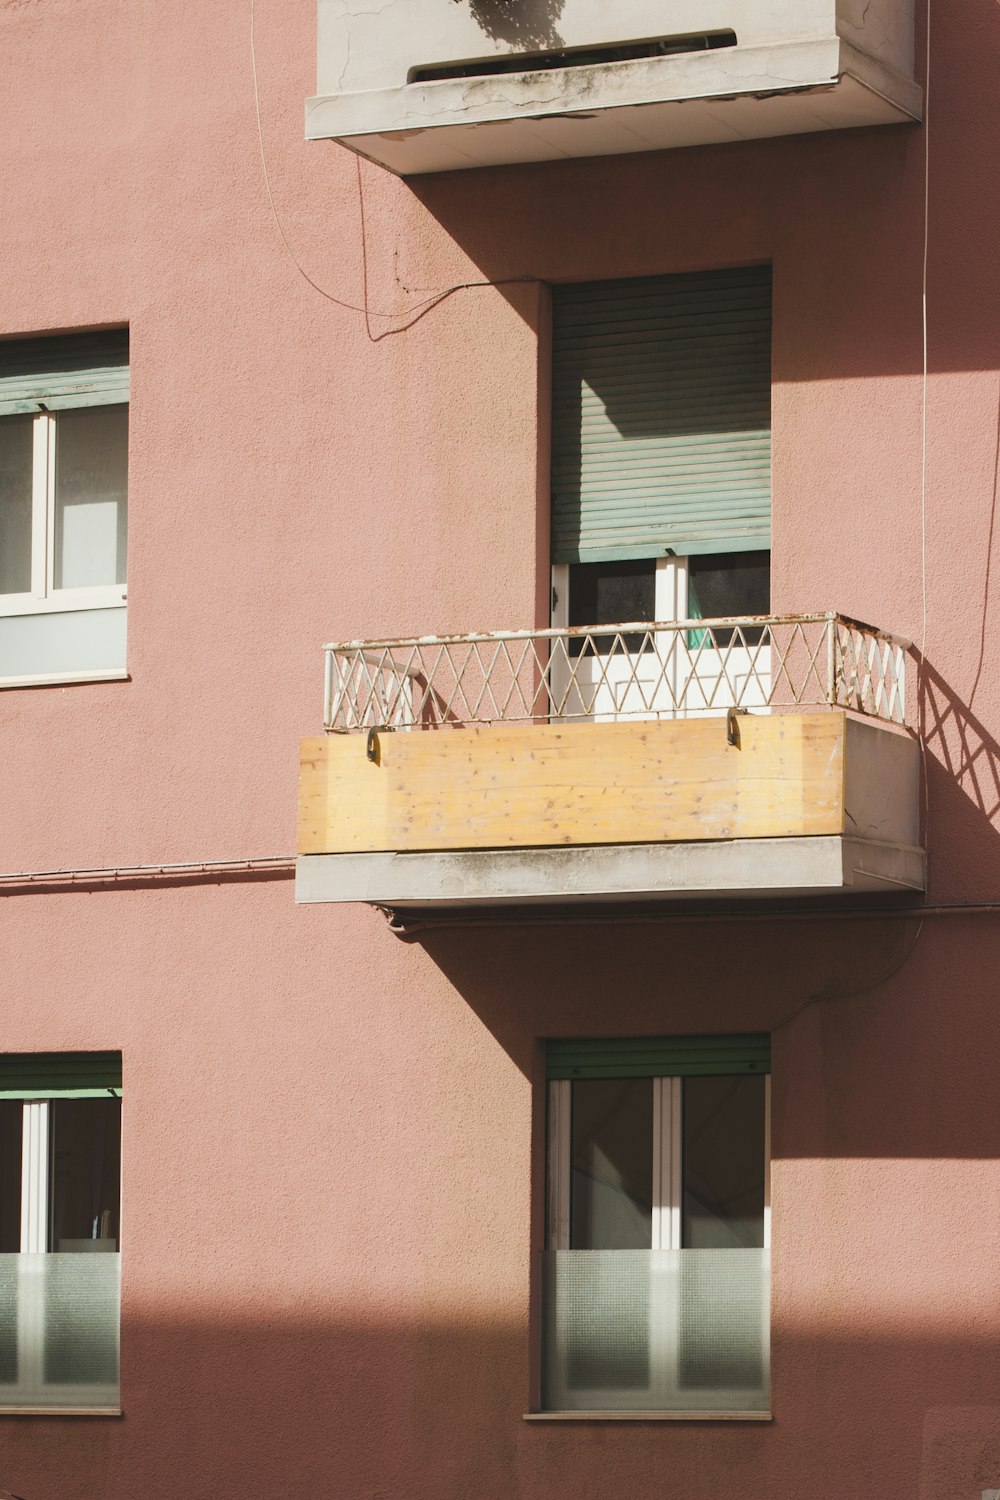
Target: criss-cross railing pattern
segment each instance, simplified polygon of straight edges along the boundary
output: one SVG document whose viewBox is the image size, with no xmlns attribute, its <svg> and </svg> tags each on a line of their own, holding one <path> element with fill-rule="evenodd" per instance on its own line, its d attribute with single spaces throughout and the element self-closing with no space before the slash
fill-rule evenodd
<svg viewBox="0 0 1000 1500">
<path fill-rule="evenodd" d="M 764 712 L 810 707 L 840 707 L 865 716 L 899 724 L 906 723 L 905 663 L 909 642 L 837 613 L 638 623 L 327 644 L 325 722 L 328 731 L 346 732 L 380 728 L 435 728 L 492 723 L 668 718 L 726 714 L 729 710 Z"/>
</svg>

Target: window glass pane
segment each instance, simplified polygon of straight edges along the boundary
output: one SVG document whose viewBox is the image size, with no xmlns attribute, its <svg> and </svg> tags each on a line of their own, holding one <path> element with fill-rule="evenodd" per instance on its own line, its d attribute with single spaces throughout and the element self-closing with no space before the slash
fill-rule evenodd
<svg viewBox="0 0 1000 1500">
<path fill-rule="evenodd" d="M 688 561 L 688 614 L 691 619 L 712 619 L 739 616 L 768 614 L 770 610 L 770 552 L 744 552 L 690 557 Z M 747 645 L 757 644 L 761 640 L 762 629 L 750 627 L 742 631 Z M 732 630 L 720 630 L 715 633 L 717 645 L 724 646 L 732 639 Z"/>
<path fill-rule="evenodd" d="M 20 1100 L 0 1100 L 0 1253 L 20 1252 L 22 1127 L 23 1119 L 23 1106 Z"/>
<path fill-rule="evenodd" d="M 60 1099 L 51 1104 L 50 1127 L 52 1158 L 52 1216 L 51 1247 L 52 1251 L 116 1251 L 119 1247 L 120 1164 L 121 1100 L 110 1097 L 106 1099 Z"/>
<path fill-rule="evenodd" d="M 648 1249 L 652 1242 L 652 1081 L 648 1079 L 574 1081 L 572 1090 L 571 1249 Z"/>
<path fill-rule="evenodd" d="M 127 525 L 126 487 L 127 483 L 127 405 L 112 405 L 60 412 L 57 418 L 54 583 L 56 589 L 124 584 Z"/>
<path fill-rule="evenodd" d="M 31 590 L 31 550 L 33 419 L 30 415 L 12 415 L 0 418 L 0 594 L 25 593 Z"/>
<path fill-rule="evenodd" d="M 572 565 L 569 571 L 569 603 L 568 616 L 570 627 L 655 620 L 655 559 Z M 643 636 L 625 636 L 625 650 L 635 652 L 642 648 Z M 614 636 L 595 643 L 602 654 L 612 650 Z M 580 642 L 571 642 L 570 655 L 579 655 L 582 648 Z"/>
<path fill-rule="evenodd" d="M 692 1249 L 751 1248 L 763 1246 L 765 1131 L 765 1078 L 743 1076 L 739 1077 L 688 1077 L 683 1081 L 683 1204 L 682 1245 Z"/>
</svg>

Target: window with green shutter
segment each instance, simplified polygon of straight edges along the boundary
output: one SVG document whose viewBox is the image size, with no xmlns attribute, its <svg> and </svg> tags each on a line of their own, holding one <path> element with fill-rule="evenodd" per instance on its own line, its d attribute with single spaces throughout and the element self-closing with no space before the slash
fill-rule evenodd
<svg viewBox="0 0 1000 1500">
<path fill-rule="evenodd" d="M 552 557 L 555 563 L 590 563 L 680 555 L 768 550 L 770 543 L 771 268 L 753 266 L 727 270 L 556 287 L 553 294 Z"/>
</svg>

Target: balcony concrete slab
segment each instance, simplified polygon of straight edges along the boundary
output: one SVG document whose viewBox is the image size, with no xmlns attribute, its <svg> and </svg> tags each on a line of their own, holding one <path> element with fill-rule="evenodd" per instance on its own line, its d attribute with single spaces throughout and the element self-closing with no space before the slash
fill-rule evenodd
<svg viewBox="0 0 1000 1500">
<path fill-rule="evenodd" d="M 360 902 L 395 908 L 482 908 L 507 905 L 648 902 L 704 898 L 776 898 L 921 893 L 925 882 L 925 856 L 919 847 L 841 836 L 817 836 L 701 842 L 433 852 L 302 855 L 297 861 L 296 902 Z"/>
<path fill-rule="evenodd" d="M 306 138 L 332 138 L 401 176 L 487 166 L 646 151 L 828 130 L 913 122 L 922 116 L 922 90 L 909 78 L 835 37 L 543 72 L 413 83 L 361 91 L 320 93 L 306 102 Z"/>
</svg>

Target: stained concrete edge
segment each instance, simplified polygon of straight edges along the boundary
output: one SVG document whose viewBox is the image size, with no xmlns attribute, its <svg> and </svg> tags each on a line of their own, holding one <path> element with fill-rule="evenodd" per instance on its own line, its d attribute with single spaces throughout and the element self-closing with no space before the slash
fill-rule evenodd
<svg viewBox="0 0 1000 1500">
<path fill-rule="evenodd" d="M 327 854 L 299 856 L 296 867 L 297 903 L 362 902 L 394 907 L 481 906 L 672 900 L 721 895 L 734 898 L 810 896 L 918 892 L 924 890 L 924 854 L 919 848 L 838 835 L 687 843 L 400 853 Z"/>
</svg>

